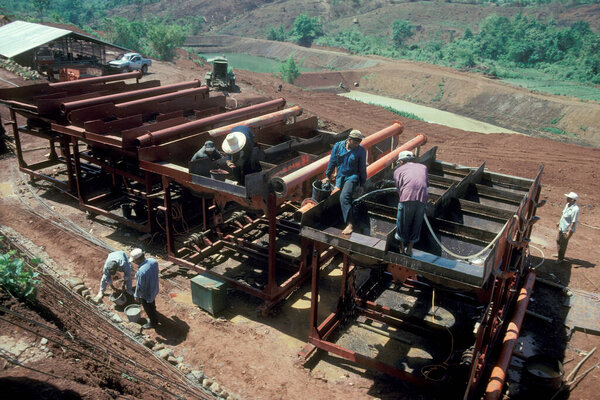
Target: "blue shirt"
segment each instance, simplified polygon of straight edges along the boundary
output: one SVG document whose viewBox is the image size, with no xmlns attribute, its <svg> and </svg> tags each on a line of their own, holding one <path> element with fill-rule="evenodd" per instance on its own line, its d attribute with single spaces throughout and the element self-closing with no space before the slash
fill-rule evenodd
<svg viewBox="0 0 600 400">
<path fill-rule="evenodd" d="M 136 280 L 137 282 L 134 296 L 137 298 L 141 298 L 150 304 L 154 301 L 159 291 L 159 270 L 157 261 L 153 258 L 148 258 L 140 265 L 136 275 Z"/>
<path fill-rule="evenodd" d="M 107 258 L 104 265 L 103 270 L 103 274 L 100 285 L 102 293 L 110 283 L 112 286 L 112 279 L 110 269 L 110 267 L 114 261 L 117 265 L 117 271 L 123 272 L 124 277 L 124 281 L 126 285 L 127 292 L 131 294 L 133 293 L 132 286 L 131 264 L 127 255 L 124 251 L 116 251 L 110 253 Z"/>
<path fill-rule="evenodd" d="M 357 181 L 360 186 L 364 186 L 366 179 L 366 150 L 361 146 L 353 150 L 346 149 L 346 140 L 336 142 L 332 150 L 328 166 L 326 172 L 326 176 L 329 177 L 335 168 L 337 170 L 335 187 L 341 188 L 345 181 Z"/>
<path fill-rule="evenodd" d="M 560 232 L 567 233 L 571 225 L 572 225 L 571 229 L 572 233 L 575 233 L 578 220 L 579 209 L 578 205 L 574 202 L 571 206 L 567 203 L 564 208 L 561 218 L 559 222 L 559 228 Z"/>
</svg>

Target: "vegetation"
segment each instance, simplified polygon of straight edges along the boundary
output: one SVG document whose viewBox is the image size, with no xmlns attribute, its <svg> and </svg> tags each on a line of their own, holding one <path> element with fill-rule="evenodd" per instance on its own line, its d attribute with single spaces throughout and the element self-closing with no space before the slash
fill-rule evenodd
<svg viewBox="0 0 600 400">
<path fill-rule="evenodd" d="M 407 46 L 406 41 L 412 33 L 412 25 L 407 21 L 394 20 L 391 39 L 387 42 L 375 37 L 364 35 L 357 29 L 343 31 L 317 39 L 318 44 L 344 48 L 356 54 L 372 54 L 398 58 L 406 58 L 478 71 L 503 77 L 502 72 L 508 73 L 512 69 L 519 68 L 539 71 L 552 74 L 558 79 L 573 81 L 586 84 L 600 84 L 600 36 L 592 31 L 586 22 L 577 22 L 566 28 L 557 27 L 553 20 L 545 23 L 534 18 L 519 14 L 511 19 L 493 14 L 482 21 L 479 33 L 475 34 L 468 29 L 462 38 L 446 43 L 435 36 L 426 42 Z"/>
<path fill-rule="evenodd" d="M 291 41 L 304 46 L 310 46 L 316 38 L 323 36 L 323 24 L 319 17 L 311 17 L 307 14 L 300 14 L 295 20 L 293 29 L 287 33 L 281 24 L 278 29 L 271 26 L 268 29 L 266 36 L 268 40 L 285 41 Z"/>
<path fill-rule="evenodd" d="M 37 292 L 40 282 L 37 278 L 39 274 L 32 269 L 23 259 L 18 257 L 16 250 L 12 250 L 6 253 L 0 254 L 0 286 L 13 296 L 22 300 L 32 300 L 36 298 Z M 43 261 L 37 258 L 30 261 L 36 266 Z"/>
<path fill-rule="evenodd" d="M 292 55 L 290 55 L 288 59 L 280 65 L 280 71 L 281 77 L 285 82 L 289 83 L 293 83 L 300 75 L 299 69 Z"/>
</svg>

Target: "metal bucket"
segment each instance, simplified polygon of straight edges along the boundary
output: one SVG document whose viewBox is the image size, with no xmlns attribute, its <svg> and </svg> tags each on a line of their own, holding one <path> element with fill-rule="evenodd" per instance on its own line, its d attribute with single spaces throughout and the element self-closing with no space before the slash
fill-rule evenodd
<svg viewBox="0 0 600 400">
<path fill-rule="evenodd" d="M 328 183 L 324 185 L 321 180 L 315 180 L 312 184 L 313 189 L 312 194 L 312 199 L 317 202 L 321 202 L 331 194 L 332 190 L 332 184 Z"/>
<path fill-rule="evenodd" d="M 563 385 L 564 369 L 562 363 L 557 359 L 541 354 L 529 357 L 526 361 L 523 369 L 524 379 L 522 377 L 522 382 L 526 382 L 527 388 L 527 393 L 532 394 L 531 398 L 550 398 L 545 396 L 551 395 L 557 391 Z"/>
<path fill-rule="evenodd" d="M 124 309 L 125 314 L 130 322 L 137 322 L 140 320 L 140 316 L 141 312 L 140 305 L 136 304 L 131 304 Z"/>
<path fill-rule="evenodd" d="M 122 306 L 127 302 L 127 298 L 125 293 L 123 292 L 115 292 L 110 295 L 109 299 L 113 302 L 118 306 Z"/>
</svg>

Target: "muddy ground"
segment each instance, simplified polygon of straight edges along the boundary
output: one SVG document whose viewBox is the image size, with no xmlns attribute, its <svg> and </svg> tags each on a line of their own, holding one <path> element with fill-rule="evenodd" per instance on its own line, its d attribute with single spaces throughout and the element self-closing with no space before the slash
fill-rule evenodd
<svg viewBox="0 0 600 400">
<path fill-rule="evenodd" d="M 190 302 L 188 275 L 162 260 L 166 254 L 162 245 L 142 243 L 138 233 L 101 218 L 87 219 L 74 200 L 43 183 L 27 185 L 15 170 L 16 160 L 10 153 L 0 159 L 0 225 L 9 227 L 30 240 L 59 266 L 64 277 L 79 276 L 92 291 L 96 291 L 107 250 L 62 230 L 32 212 L 25 203 L 42 215 L 47 212 L 29 191 L 28 186 L 59 213 L 116 248 L 128 249 L 142 245 L 160 261 L 162 281 L 157 306 L 161 315 L 180 329 L 148 331 L 151 339 L 172 346 L 175 354 L 241 398 L 264 399 L 396 398 L 419 399 L 419 394 L 406 394 L 403 384 L 391 378 L 353 367 L 333 357 L 323 357 L 323 362 L 303 366 L 296 355 L 307 338 L 309 287 L 305 285 L 278 308 L 275 316 L 263 317 L 256 313 L 257 300 L 235 292 L 229 293 L 229 309 L 218 319 L 203 312 Z M 276 91 L 280 81 L 272 76 L 236 70 L 239 91 L 230 95 L 230 103 L 243 104 L 265 98 L 285 97 L 288 103 L 302 106 L 306 114 L 318 116 L 324 128 L 335 131 L 353 127 L 368 135 L 399 120 L 405 125 L 403 137 L 408 140 L 418 133 L 425 133 L 429 139 L 425 149 L 438 145 L 438 159 L 469 166 L 477 166 L 484 162 L 492 171 L 534 179 L 540 167 L 544 167 L 542 196 L 548 203 L 537 212 L 542 219 L 534 228 L 532 244 L 543 252 L 544 262 L 539 268 L 540 275 L 570 287 L 596 293 L 600 293 L 600 272 L 596 266 L 600 257 L 599 235 L 600 213 L 597 205 L 600 200 L 599 171 L 600 149 L 538 137 L 504 134 L 479 134 L 402 118 L 385 110 L 336 96 L 332 90 L 311 91 L 299 86 L 284 84 L 282 92 Z M 575 190 L 580 196 L 580 224 L 569 244 L 566 264 L 555 265 L 551 256 L 555 251 L 555 230 L 564 202 L 564 194 Z M 573 359 L 564 366 L 567 374 L 583 357 L 584 352 L 600 344 L 600 337 L 576 331 L 569 340 L 559 322 L 550 329 L 563 342 L 557 344 L 565 361 Z M 159 79 L 165 84 L 203 77 L 206 67 L 199 66 L 182 53 L 174 63 L 155 63 L 148 79 Z M 349 83 L 367 75 L 373 86 L 395 91 L 392 78 L 378 70 L 372 73 L 360 71 L 313 73 L 298 80 L 305 87 L 315 87 L 319 81 L 332 80 L 331 74 L 339 74 Z M 573 389 L 570 399 L 596 399 L 596 384 L 600 374 L 596 368 Z M 545 302 L 536 310 L 542 313 L 561 302 L 560 296 L 541 296 L 542 284 L 538 284 L 533 294 Z M 47 150 L 42 142 L 32 139 L 23 143 L 29 157 L 42 156 Z M 472 84 L 453 89 L 463 91 L 473 90 L 484 91 L 487 79 L 467 76 Z M 410 69 L 420 69 L 420 74 L 453 75 L 457 73 L 442 68 L 413 65 Z M 548 326 L 538 325 L 533 317 L 526 317 L 526 323 L 547 330 Z M 600 356 L 596 354 L 585 364 L 584 369 L 600 361 Z M 22 82 L 1 70 L 0 77 L 22 84 Z M 16 371 L 5 364 L 1 375 Z M 59 371 L 62 364 L 58 359 L 51 369 Z M 47 379 L 60 388 L 64 381 Z M 79 394 L 86 398 L 96 398 L 83 390 Z M 8 117 L 6 109 L 0 108 L 3 121 Z M 451 100 L 459 93 L 445 92 Z M 329 270 L 334 277 L 337 269 L 334 264 Z M 43 365 L 53 364 L 53 358 L 47 358 Z M 538 256 L 538 249 L 532 249 L 532 254 Z M 28 376 L 29 372 L 21 370 L 22 376 Z"/>
</svg>

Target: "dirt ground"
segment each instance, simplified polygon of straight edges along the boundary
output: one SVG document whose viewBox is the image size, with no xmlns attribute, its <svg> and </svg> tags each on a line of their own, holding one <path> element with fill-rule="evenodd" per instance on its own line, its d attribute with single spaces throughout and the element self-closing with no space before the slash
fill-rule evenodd
<svg viewBox="0 0 600 400">
<path fill-rule="evenodd" d="M 405 127 L 403 136 L 407 141 L 420 132 L 428 136 L 428 142 L 424 150 L 437 145 L 439 160 L 470 166 L 478 166 L 484 162 L 491 171 L 534 179 L 540 167 L 544 168 L 542 197 L 548 201 L 537 213 L 542 219 L 534 228 L 532 244 L 541 250 L 546 260 L 538 269 L 545 277 L 552 273 L 565 286 L 600 294 L 600 271 L 596 266 L 600 257 L 600 212 L 596 205 L 600 202 L 599 171 L 600 149 L 538 137 L 504 134 L 479 134 L 402 118 L 383 109 L 343 98 L 330 91 L 310 91 L 298 86 L 284 84 L 282 92 L 276 91 L 280 81 L 269 75 L 236 70 L 239 92 L 230 94 L 229 103 L 243 104 L 262 98 L 284 97 L 288 103 L 300 105 L 306 114 L 318 116 L 324 129 L 335 131 L 354 127 L 369 135 L 399 119 Z M 260 316 L 253 312 L 258 301 L 238 293 L 230 292 L 230 307 L 222 318 L 215 319 L 191 304 L 187 278 L 166 262 L 160 261 L 162 281 L 157 303 L 158 311 L 170 321 L 182 321 L 183 330 L 149 332 L 154 340 L 173 346 L 175 353 L 240 397 L 253 399 L 422 398 L 402 393 L 402 384 L 392 379 L 358 369 L 347 368 L 338 360 L 328 358 L 341 372 L 334 376 L 318 368 L 307 368 L 300 363 L 297 354 L 308 335 L 308 310 L 299 306 L 306 298 L 306 285 L 281 306 L 281 312 L 287 319 Z M 44 250 L 61 268 L 65 276 L 78 276 L 95 292 L 107 251 L 58 228 L 31 212 L 19 198 L 41 212 L 41 208 L 15 172 L 16 158 L 7 154 L 0 161 L 0 225 L 12 228 Z M 99 218 L 89 220 L 72 199 L 43 183 L 32 188 L 59 213 L 116 248 L 129 249 L 140 245 L 138 233 Z M 569 245 L 566 264 L 554 265 L 556 225 L 565 202 L 564 193 L 578 192 L 581 212 L 579 226 Z M 159 79 L 166 84 L 203 77 L 205 70 L 180 52 L 181 57 L 173 63 L 155 63 L 148 79 Z M 600 337 L 576 331 L 565 345 L 564 359 L 575 359 L 565 365 L 566 374 L 583 358 L 581 353 L 600 345 Z M 573 389 L 570 398 L 580 400 L 597 398 L 596 382 L 600 379 L 600 371 L 595 369 Z M 332 73 L 313 73 L 297 82 L 306 87 L 314 87 L 319 80 L 333 80 Z M 383 72 L 372 73 L 372 87 L 386 87 L 387 92 L 395 90 Z M 368 74 L 364 71 L 335 72 L 349 83 Z M 489 80 L 479 77 L 469 77 L 472 83 L 459 89 L 467 90 L 471 87 L 481 90 Z M 34 155 L 48 150 L 38 148 L 43 144 L 33 139 L 23 144 Z M 160 260 L 166 254 L 160 245 L 148 250 Z M 436 67 L 420 73 L 435 74 L 452 73 Z M 0 70 L 0 77 L 21 84 L 25 83 Z M 583 369 L 600 361 L 600 355 L 594 354 Z M 8 119 L 7 109 L 0 108 L 3 122 Z M 0 81 L 0 88 L 9 86 Z"/>
</svg>

